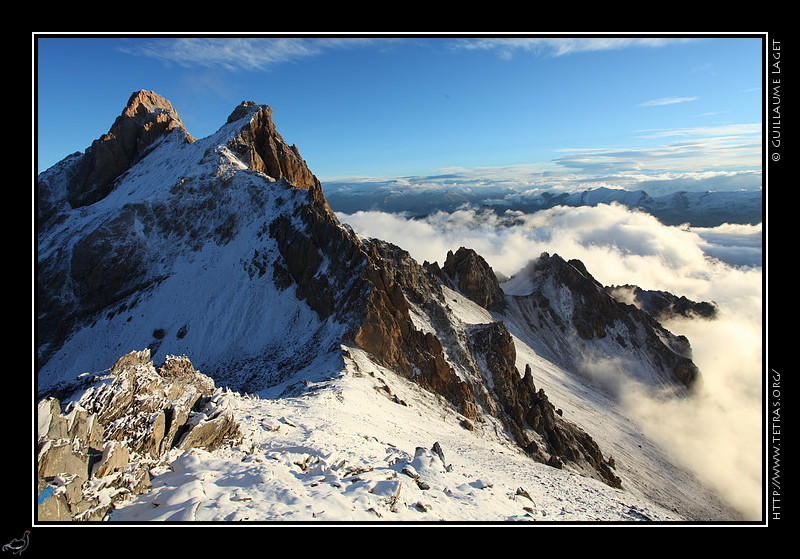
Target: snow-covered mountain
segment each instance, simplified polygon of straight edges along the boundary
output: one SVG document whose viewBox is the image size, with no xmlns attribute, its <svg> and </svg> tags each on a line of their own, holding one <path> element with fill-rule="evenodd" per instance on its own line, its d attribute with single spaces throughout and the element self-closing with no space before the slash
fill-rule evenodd
<svg viewBox="0 0 800 559">
<path fill-rule="evenodd" d="M 449 255 L 443 264 L 415 261 L 405 250 L 379 239 L 362 239 L 335 217 L 318 181 L 299 155 L 276 131 L 270 107 L 246 101 L 236 108 L 218 132 L 204 139 L 192 138 L 169 102 L 152 92 L 136 92 L 110 130 L 83 153 L 70 156 L 39 176 L 37 214 L 37 385 L 39 398 L 58 396 L 64 414 L 75 413 L 84 392 L 110 381 L 108 369 L 123 355 L 147 348 L 156 361 L 182 354 L 216 383 L 243 436 L 235 444 L 213 450 L 170 448 L 152 469 L 152 489 L 109 508 L 108 520 L 491 521 L 528 520 L 731 520 L 737 517 L 663 450 L 643 436 L 615 400 L 614 387 L 623 376 L 677 398 L 688 397 L 700 372 L 693 364 L 688 340 L 670 333 L 647 311 L 616 299 L 580 263 L 552 255 L 532 255 L 530 266 L 501 285 L 485 261 L 467 247 Z M 617 364 L 603 383 L 587 373 L 587 360 Z M 42 481 L 66 494 L 65 476 L 51 476 Z M 104 495 L 100 482 L 94 484 L 95 495 Z"/>
</svg>

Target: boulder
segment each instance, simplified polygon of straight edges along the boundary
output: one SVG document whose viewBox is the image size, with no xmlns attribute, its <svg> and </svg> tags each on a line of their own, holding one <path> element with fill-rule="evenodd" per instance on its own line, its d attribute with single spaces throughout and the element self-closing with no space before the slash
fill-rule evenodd
<svg viewBox="0 0 800 559">
<path fill-rule="evenodd" d="M 123 444 L 117 441 L 107 441 L 104 446 L 101 458 L 94 466 L 92 473 L 94 477 L 104 477 L 113 473 L 118 472 L 125 471 L 129 463 L 130 455 L 128 448 Z"/>
<path fill-rule="evenodd" d="M 37 462 L 37 472 L 40 478 L 50 478 L 60 475 L 77 475 L 88 476 L 90 459 L 87 449 L 74 446 L 72 441 L 64 439 L 44 442 L 40 449 Z"/>
</svg>

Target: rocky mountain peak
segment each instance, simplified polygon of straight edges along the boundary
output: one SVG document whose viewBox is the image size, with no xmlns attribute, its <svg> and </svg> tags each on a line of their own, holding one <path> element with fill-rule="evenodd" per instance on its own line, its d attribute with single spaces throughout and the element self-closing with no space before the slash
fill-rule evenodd
<svg viewBox="0 0 800 559">
<path fill-rule="evenodd" d="M 558 254 L 550 254 L 544 251 L 534 263 L 534 274 L 541 275 L 553 275 L 557 277 L 559 282 L 575 288 L 581 287 L 588 290 L 592 287 L 598 287 L 602 288 L 602 285 L 590 274 L 582 261 L 575 259 L 566 260 Z"/>
<path fill-rule="evenodd" d="M 605 287 L 590 274 L 580 260 L 566 260 L 558 255 L 545 252 L 535 259 L 521 272 L 504 285 L 511 292 L 514 305 L 523 316 L 532 330 L 538 333 L 537 341 L 555 356 L 570 363 L 570 367 L 580 369 L 587 360 L 587 356 L 616 356 L 642 364 L 632 368 L 631 374 L 648 383 L 692 387 L 700 372 L 692 361 L 690 344 L 685 337 L 672 334 L 657 320 L 656 315 L 615 298 Z"/>
<path fill-rule="evenodd" d="M 84 154 L 67 187 L 67 198 L 70 206 L 74 208 L 91 204 L 105 197 L 113 188 L 114 182 L 138 160 L 143 156 L 152 145 L 164 135 L 174 130 L 180 131 L 187 142 L 193 142 L 194 138 L 189 135 L 177 113 L 169 101 L 155 93 L 148 91 L 139 91 L 132 94 L 121 114 L 116 119 L 109 131 L 93 142 Z"/>
<path fill-rule="evenodd" d="M 251 100 L 247 100 L 241 102 L 231 113 L 226 120 L 226 124 L 230 124 L 238 121 L 244 118 L 250 113 L 255 111 L 259 106 L 257 103 Z M 263 105 L 262 107 L 271 114 L 272 110 L 269 106 Z"/>
<path fill-rule="evenodd" d="M 278 132 L 269 106 L 246 101 L 235 108 L 219 133 L 198 142 L 188 135 L 170 103 L 152 92 L 136 92 L 110 130 L 81 157 L 49 173 L 45 185 L 68 185 L 71 204 L 59 207 L 65 217 L 39 236 L 37 323 L 39 373 L 54 384 L 75 369 L 105 363 L 114 352 L 146 347 L 155 352 L 191 355 L 214 379 L 255 393 L 291 380 L 294 375 L 340 358 L 344 347 L 359 348 L 370 355 L 370 360 L 440 396 L 472 424 L 493 415 L 525 451 L 540 460 L 556 463 L 589 461 L 593 473 L 615 487 L 619 482 L 596 447 L 584 452 L 589 436 L 561 420 L 541 389 L 535 390 L 530 369 L 522 377 L 516 367 L 515 340 L 520 332 L 497 322 L 474 324 L 458 317 L 458 305 L 444 298 L 449 287 L 498 316 L 523 317 L 536 334 L 559 331 L 553 351 L 562 355 L 579 341 L 612 340 L 618 345 L 599 349 L 616 356 L 620 346 L 644 345 L 626 312 L 578 262 L 544 254 L 526 271 L 536 296 L 512 308 L 489 264 L 473 250 L 465 248 L 449 253 L 443 267 L 420 265 L 404 249 L 376 239 L 362 239 L 338 220 L 296 146 L 288 144 Z M 674 369 L 679 339 L 671 349 L 641 349 Z M 691 375 L 690 360 L 679 364 Z M 113 192 L 105 204 L 91 204 Z"/>
<path fill-rule="evenodd" d="M 144 90 L 140 90 L 132 93 L 121 116 L 130 119 L 141 119 L 141 124 L 145 126 L 155 121 L 165 122 L 169 128 L 179 127 L 183 127 L 183 124 L 171 102 L 154 92 Z"/>
<path fill-rule="evenodd" d="M 528 278 L 536 290 L 556 294 L 563 286 L 569 290 L 572 310 L 571 321 L 579 337 L 587 340 L 605 337 L 614 324 L 623 317 L 625 309 L 612 297 L 606 292 L 601 283 L 592 276 L 581 261 L 573 259 L 568 261 L 557 254 L 543 253 L 529 265 Z"/>
<path fill-rule="evenodd" d="M 484 308 L 491 310 L 501 310 L 505 305 L 505 300 L 496 275 L 485 259 L 472 249 L 460 247 L 455 253 L 448 251 L 442 270 L 448 281 L 459 291 Z"/>
<path fill-rule="evenodd" d="M 229 124 L 240 121 L 244 123 L 239 133 L 228 143 L 228 147 L 252 170 L 262 172 L 275 179 L 283 179 L 297 188 L 320 188 L 320 183 L 310 170 L 300 154 L 296 144 L 289 145 L 278 132 L 273 120 L 271 107 L 264 105 L 258 105 L 252 101 L 243 101 L 229 116 L 227 122 Z"/>
</svg>

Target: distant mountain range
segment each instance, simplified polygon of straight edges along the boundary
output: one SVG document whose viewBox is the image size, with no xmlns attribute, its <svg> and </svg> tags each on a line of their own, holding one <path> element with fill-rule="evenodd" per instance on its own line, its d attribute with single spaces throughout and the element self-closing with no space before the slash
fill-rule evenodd
<svg viewBox="0 0 800 559">
<path fill-rule="evenodd" d="M 683 191 L 653 197 L 643 190 L 628 190 L 603 187 L 578 191 L 544 190 L 533 193 L 522 193 L 509 187 L 493 186 L 476 187 L 449 185 L 420 188 L 399 186 L 395 183 L 372 183 L 367 187 L 338 183 L 330 185 L 326 184 L 326 196 L 334 210 L 347 214 L 359 211 L 379 211 L 393 213 L 405 213 L 412 217 L 423 217 L 438 211 L 450 212 L 463 207 L 490 208 L 498 212 L 514 210 L 530 213 L 558 206 L 594 206 L 614 203 L 641 210 L 654 216 L 666 225 L 689 225 L 697 227 L 714 227 L 724 223 L 741 224 L 757 224 L 763 221 L 763 197 L 761 191 L 748 190 L 703 192 Z"/>
</svg>

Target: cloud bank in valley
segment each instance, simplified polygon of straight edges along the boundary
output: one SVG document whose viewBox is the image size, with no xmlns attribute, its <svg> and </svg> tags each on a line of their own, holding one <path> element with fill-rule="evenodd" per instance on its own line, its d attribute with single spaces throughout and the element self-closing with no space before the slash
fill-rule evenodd
<svg viewBox="0 0 800 559">
<path fill-rule="evenodd" d="M 635 284 L 645 289 L 665 290 L 698 301 L 714 301 L 721 311 L 718 320 L 675 320 L 666 325 L 671 331 L 688 336 L 703 379 L 697 394 L 688 399 L 660 398 L 636 386 L 626 387 L 622 402 L 642 429 L 749 519 L 760 518 L 761 487 L 762 253 L 762 225 L 724 225 L 712 228 L 667 227 L 652 216 L 617 205 L 601 205 L 596 207 L 554 208 L 532 214 L 511 211 L 503 215 L 469 210 L 434 214 L 424 219 L 409 219 L 401 215 L 376 212 L 359 212 L 339 217 L 363 237 L 379 237 L 408 250 L 418 261 L 443 261 L 447 252 L 463 246 L 476 249 L 499 274 L 510 277 L 543 252 L 556 253 L 567 259 L 579 259 L 602 285 Z"/>
<path fill-rule="evenodd" d="M 557 207 L 530 214 L 512 210 L 501 214 L 473 209 L 434 213 L 423 219 L 410 219 L 401 214 L 367 211 L 338 215 L 364 237 L 377 237 L 394 243 L 407 250 L 418 260 L 443 261 L 447 251 L 464 246 L 475 249 L 502 275 L 511 276 L 544 251 L 582 260 L 602 284 L 630 283 L 633 276 L 643 282 L 640 286 L 649 289 L 676 289 L 686 295 L 688 279 L 677 277 L 677 273 L 690 278 L 706 279 L 709 273 L 735 272 L 735 266 L 761 267 L 761 225 L 724 225 L 714 228 L 666 227 L 651 215 L 616 204 L 601 206 Z M 700 282 L 692 287 L 701 295 L 708 286 Z"/>
</svg>

